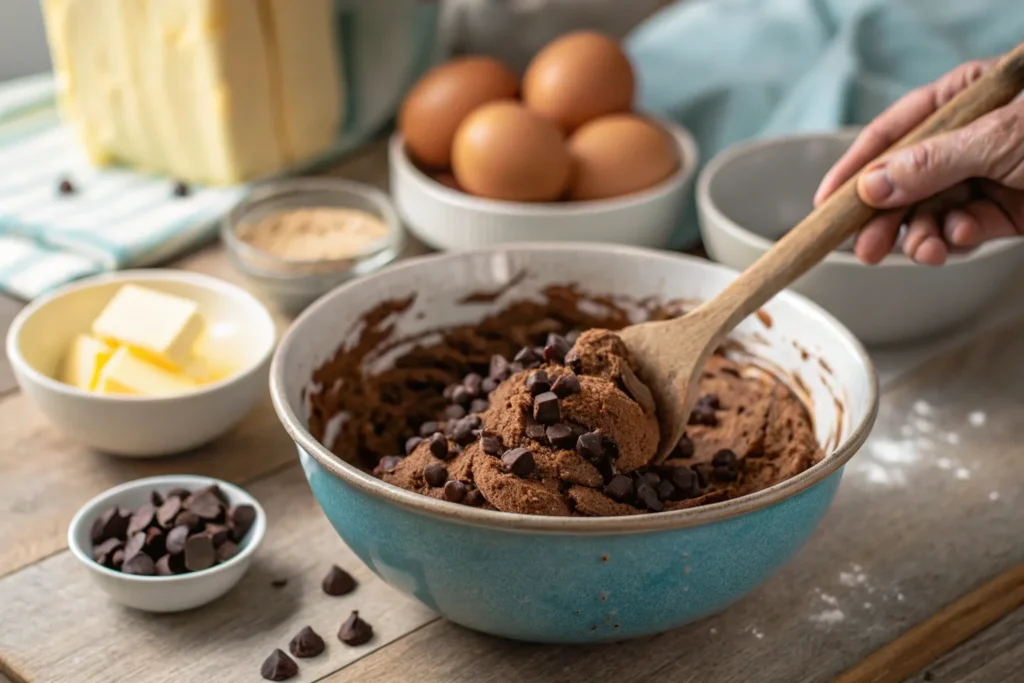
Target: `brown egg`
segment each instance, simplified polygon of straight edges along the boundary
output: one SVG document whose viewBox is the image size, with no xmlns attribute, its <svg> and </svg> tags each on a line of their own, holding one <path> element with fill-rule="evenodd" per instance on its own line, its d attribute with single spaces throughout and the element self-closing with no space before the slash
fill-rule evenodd
<svg viewBox="0 0 1024 683">
<path fill-rule="evenodd" d="M 601 34 L 592 32 L 574 32 L 555 40 L 540 51 L 529 64 L 523 79 L 523 99 L 531 109 L 558 123 L 566 132 L 570 132 L 587 121 L 606 114 L 629 111 L 632 106 L 635 85 L 633 71 L 628 59 L 615 40 Z"/>
<path fill-rule="evenodd" d="M 574 200 L 589 200 L 615 197 L 646 189 L 664 180 L 678 168 L 679 162 L 677 148 L 670 135 L 657 125 L 642 117 L 631 114 L 614 114 L 593 120 L 579 128 L 570 138 L 568 144 L 573 163 L 573 176 L 570 188 L 570 198 Z"/>
<path fill-rule="evenodd" d="M 470 112 L 486 102 L 515 97 L 519 89 L 518 76 L 499 61 L 490 57 L 472 56 L 454 60 L 434 68 L 422 77 L 408 94 L 400 109 L 398 120 L 399 128 L 404 137 L 407 150 L 418 163 L 433 168 L 443 169 L 450 166 L 451 146 L 456 130 Z"/>
<path fill-rule="evenodd" d="M 484 197 L 513 201 L 530 202 L 554 201 L 562 195 L 569 183 L 570 163 L 568 150 L 562 135 L 554 124 L 531 111 L 518 102 L 505 101 L 486 104 L 471 113 L 457 130 L 452 151 L 452 167 L 459 184 L 469 193 Z"/>
<path fill-rule="evenodd" d="M 437 182 L 451 189 L 459 191 L 463 191 L 457 180 L 453 174 L 447 171 L 443 171 L 432 175 L 433 179 Z"/>
</svg>

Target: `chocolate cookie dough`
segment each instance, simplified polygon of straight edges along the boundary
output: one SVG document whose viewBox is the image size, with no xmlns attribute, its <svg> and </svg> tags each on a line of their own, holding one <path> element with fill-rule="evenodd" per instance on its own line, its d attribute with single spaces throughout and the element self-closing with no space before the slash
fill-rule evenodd
<svg viewBox="0 0 1024 683">
<path fill-rule="evenodd" d="M 764 371 L 719 354 L 712 357 L 700 383 L 700 396 L 685 435 L 664 465 L 652 466 L 660 434 L 650 393 L 637 376 L 625 345 L 610 329 L 629 322 L 608 305 L 608 315 L 584 315 L 563 292 L 549 292 L 548 305 L 520 303 L 474 327 L 442 331 L 442 342 L 415 348 L 400 356 L 393 369 L 364 378 L 351 348 L 318 371 L 317 385 L 332 389 L 309 394 L 313 435 L 324 441 L 330 421 L 341 422 L 331 445 L 338 455 L 359 464 L 392 485 L 444 501 L 512 513 L 564 516 L 613 516 L 681 509 L 741 496 L 772 485 L 807 469 L 822 458 L 806 407 L 788 387 Z M 347 385 L 363 392 L 347 400 L 340 388 Z M 651 318 L 674 314 L 668 310 L 655 312 Z"/>
</svg>

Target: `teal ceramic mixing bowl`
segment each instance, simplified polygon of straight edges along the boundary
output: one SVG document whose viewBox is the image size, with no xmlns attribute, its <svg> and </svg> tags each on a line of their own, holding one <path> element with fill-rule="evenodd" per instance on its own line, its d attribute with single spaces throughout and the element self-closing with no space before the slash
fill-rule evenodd
<svg viewBox="0 0 1024 683">
<path fill-rule="evenodd" d="M 573 244 L 520 245 L 418 258 L 338 288 L 308 308 L 287 333 L 272 362 L 271 389 L 277 414 L 296 443 L 312 492 L 342 539 L 383 580 L 457 623 L 476 630 L 519 640 L 556 643 L 588 643 L 629 638 L 668 630 L 722 609 L 758 587 L 804 544 L 831 504 L 844 466 L 866 439 L 877 411 L 877 382 L 867 354 L 853 336 L 826 312 L 799 296 L 785 291 L 736 329 L 735 338 L 778 374 L 791 377 L 812 409 L 818 438 L 827 452 L 823 461 L 802 474 L 750 496 L 689 510 L 613 518 L 568 518 L 507 514 L 443 502 L 393 487 L 336 458 L 308 432 L 303 396 L 312 374 L 359 325 L 362 312 L 383 301 L 415 295 L 414 305 L 393 317 L 396 338 L 454 324 L 470 324 L 518 299 L 537 297 L 547 285 L 573 283 L 586 292 L 644 298 L 700 300 L 714 295 L 736 276 L 732 270 L 695 258 L 621 246 Z M 496 301 L 465 300 L 468 293 L 500 290 L 509 287 Z"/>
</svg>

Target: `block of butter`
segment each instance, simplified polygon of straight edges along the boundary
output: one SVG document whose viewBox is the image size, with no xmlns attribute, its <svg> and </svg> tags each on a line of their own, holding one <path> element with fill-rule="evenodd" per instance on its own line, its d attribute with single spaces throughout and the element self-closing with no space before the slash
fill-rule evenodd
<svg viewBox="0 0 1024 683">
<path fill-rule="evenodd" d="M 230 184 L 277 173 L 330 149 L 339 134 L 344 106 L 341 61 L 334 29 L 334 0 L 44 0 L 43 8 L 62 112 L 95 164 L 124 163 L 193 183 Z"/>
<path fill-rule="evenodd" d="M 68 384 L 89 391 L 95 389 L 100 373 L 113 354 L 114 350 L 110 345 L 84 334 L 76 336 L 65 358 L 61 379 Z"/>
<path fill-rule="evenodd" d="M 196 303 L 187 299 L 145 287 L 131 284 L 121 287 L 92 324 L 92 332 L 95 337 L 110 344 L 127 346 L 138 356 L 171 371 L 180 371 L 191 365 L 195 341 L 203 331 L 203 322 Z"/>
<path fill-rule="evenodd" d="M 96 385 L 96 391 L 105 394 L 123 394 L 149 396 L 164 396 L 183 393 L 196 389 L 198 385 L 196 381 L 185 375 L 166 370 L 139 357 L 126 347 L 122 347 L 113 353 L 100 372 Z"/>
</svg>

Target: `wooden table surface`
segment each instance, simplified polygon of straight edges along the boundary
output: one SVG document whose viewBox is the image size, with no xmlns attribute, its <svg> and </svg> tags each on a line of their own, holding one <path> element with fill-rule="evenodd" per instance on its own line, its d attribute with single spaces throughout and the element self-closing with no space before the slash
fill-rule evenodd
<svg viewBox="0 0 1024 683">
<path fill-rule="evenodd" d="M 848 466 L 834 506 L 809 544 L 792 562 L 754 594 L 719 615 L 656 637 L 601 647 L 535 646 L 504 641 L 456 627 L 377 579 L 340 541 L 311 497 L 290 442 L 276 420 L 267 396 L 232 434 L 191 454 L 153 461 L 131 461 L 94 453 L 70 441 L 49 425 L 16 387 L 5 358 L 0 360 L 0 682 L 93 683 L 116 681 L 255 681 L 263 658 L 309 624 L 329 641 L 326 655 L 302 661 L 300 681 L 358 682 L 657 681 L 802 683 L 831 680 L 984 582 L 1024 560 L 1024 280 L 1008 292 L 995 323 L 933 344 L 874 353 L 885 383 L 879 419 L 870 441 Z M 124 609 L 106 599 L 65 548 L 66 525 L 77 508 L 90 497 L 119 482 L 170 471 L 215 475 L 244 485 L 261 500 L 269 516 L 269 533 L 252 569 L 237 588 L 210 606 L 185 614 L 155 616 Z M 965 683 L 1007 683 L 1024 680 L 1024 609 L 1018 609 L 907 679 Z M 337 169 L 336 174 L 384 185 L 387 177 L 382 147 L 376 146 Z M 172 265 L 240 282 L 215 244 Z M 352 608 L 374 625 L 375 639 L 360 648 L 345 647 L 333 637 Z M 317 588 L 331 563 L 345 567 L 359 579 L 359 588 L 347 597 L 327 598 Z M 0 297 L 0 329 L 5 331 L 21 304 Z M 270 582 L 283 577 L 288 585 L 275 589 Z"/>
</svg>

